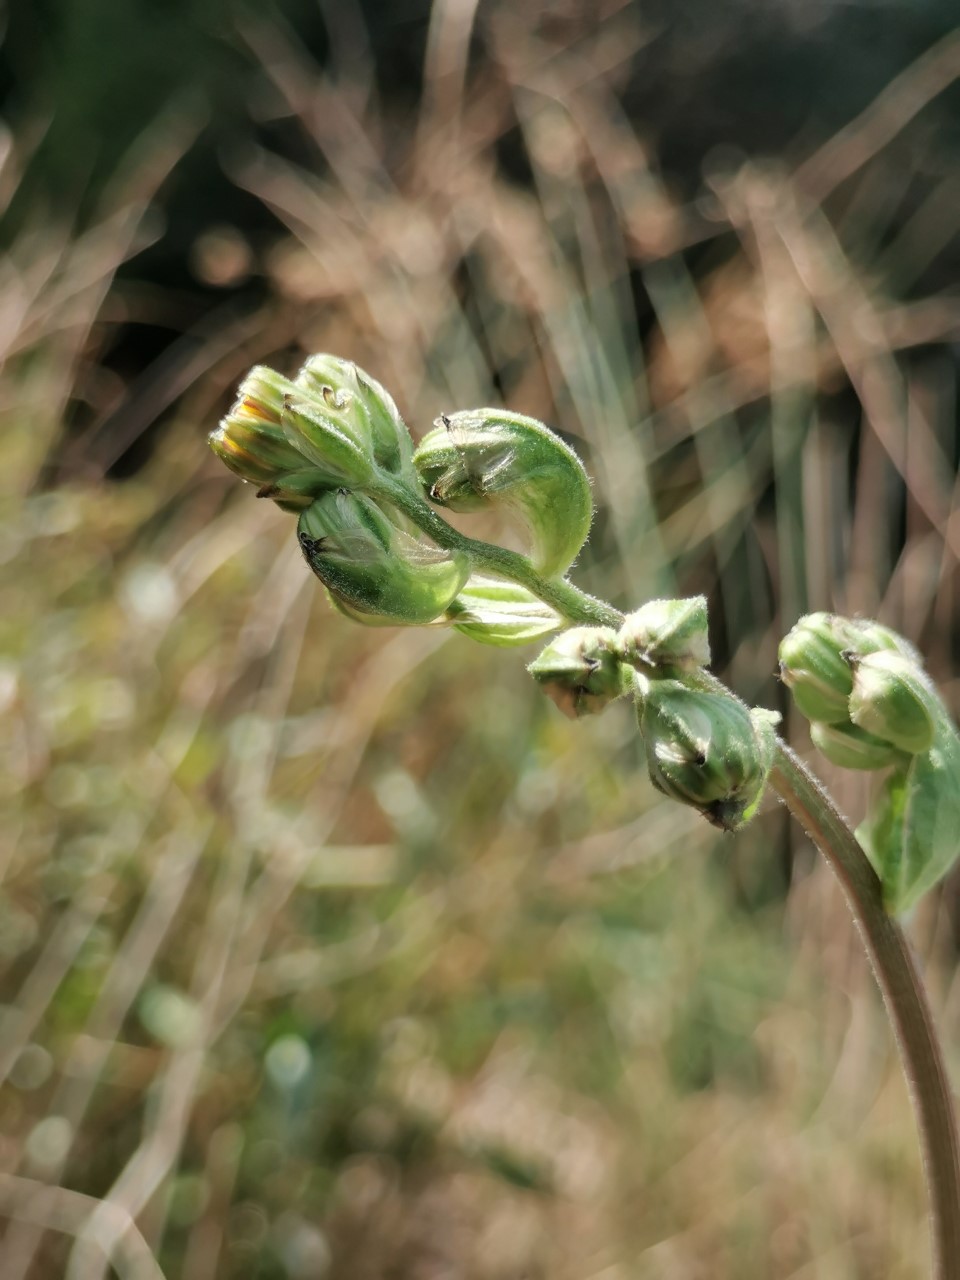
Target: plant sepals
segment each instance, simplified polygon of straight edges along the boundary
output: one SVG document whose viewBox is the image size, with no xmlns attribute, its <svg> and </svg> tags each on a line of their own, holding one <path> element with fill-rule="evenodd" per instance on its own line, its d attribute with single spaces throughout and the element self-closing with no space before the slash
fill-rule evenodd
<svg viewBox="0 0 960 1280">
<path fill-rule="evenodd" d="M 831 725 L 815 722 L 810 727 L 811 739 L 819 751 L 833 764 L 844 769 L 873 771 L 903 762 L 903 753 L 891 744 L 853 724 L 837 724 Z"/>
<path fill-rule="evenodd" d="M 366 496 L 341 491 L 325 493 L 299 515 L 298 536 L 306 561 L 334 599 L 352 618 L 375 625 L 423 625 L 440 617 L 459 593 L 469 575 L 469 561 L 460 553 L 448 553 L 412 537 L 379 506 Z"/>
<path fill-rule="evenodd" d="M 706 597 L 698 596 L 685 599 L 662 599 L 650 601 L 626 617 L 618 636 L 618 647 L 622 660 L 648 674 L 672 670 L 689 671 L 708 666 L 710 662 Z"/>
<path fill-rule="evenodd" d="M 564 714 L 572 718 L 601 711 L 612 701 L 623 695 L 629 688 L 629 672 L 621 666 L 615 651 L 616 633 L 611 627 L 576 627 L 564 631 L 546 647 L 527 669 Z"/>
<path fill-rule="evenodd" d="M 933 743 L 937 718 L 947 715 L 937 692 L 917 662 L 900 652 L 883 651 L 853 659 L 853 687 L 849 702 L 850 717 L 856 725 L 911 755 L 926 751 Z"/>
<path fill-rule="evenodd" d="M 413 443 L 394 400 L 382 385 L 351 361 L 321 353 L 309 357 L 295 379 L 296 385 L 313 399 L 322 403 L 332 423 L 343 434 L 350 438 L 381 467 L 395 474 L 411 474 Z"/>
<path fill-rule="evenodd" d="M 298 388 L 285 399 L 281 417 L 281 425 L 288 439 L 327 479 L 330 488 L 361 488 L 371 480 L 373 473 L 372 457 L 350 432 L 344 431 L 331 414 Z"/>
<path fill-rule="evenodd" d="M 650 779 L 665 795 L 699 809 L 713 824 L 725 830 L 738 830 L 756 812 L 773 757 L 772 722 L 769 713 L 755 720 L 746 706 L 732 695 L 690 688 L 675 679 L 649 681 L 640 709 L 640 726 L 645 742 Z"/>
<path fill-rule="evenodd" d="M 847 723 L 850 719 L 848 703 L 853 686 L 851 660 L 882 650 L 898 651 L 916 657 L 913 647 L 895 632 L 874 621 L 848 619 L 839 615 L 820 612 L 802 617 L 780 643 L 779 654 L 781 679 L 790 689 L 797 707 L 808 720 L 831 724 Z"/>
</svg>

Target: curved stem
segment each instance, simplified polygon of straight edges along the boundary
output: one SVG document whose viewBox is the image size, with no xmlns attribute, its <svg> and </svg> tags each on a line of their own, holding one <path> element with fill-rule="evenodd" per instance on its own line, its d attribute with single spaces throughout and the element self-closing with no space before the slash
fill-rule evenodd
<svg viewBox="0 0 960 1280">
<path fill-rule="evenodd" d="M 447 550 L 466 552 L 476 568 L 507 578 L 527 588 L 542 601 L 555 609 L 568 622 L 619 627 L 624 615 L 610 605 L 582 591 L 564 578 L 546 578 L 539 574 L 527 558 L 520 554 L 464 535 L 450 525 L 404 483 L 382 474 L 379 483 L 365 488 L 367 492 L 392 504 L 411 520 L 439 546 Z"/>
<path fill-rule="evenodd" d="M 933 1277 L 937 1280 L 956 1280 L 960 1275 L 960 1150 L 955 1109 L 944 1059 L 926 993 L 907 940 L 896 921 L 884 911 L 879 880 L 831 798 L 787 745 L 780 743 L 770 783 L 823 854 L 839 880 L 860 933 L 893 1026 L 918 1126 L 932 1218 Z"/>
<path fill-rule="evenodd" d="M 892 1024 L 918 1127 L 932 1218 L 933 1280 L 960 1280 L 960 1142 L 948 1075 L 923 983 L 904 933 L 884 909 L 879 879 L 831 798 L 786 744 L 779 742 L 769 783 L 820 850 L 840 882 L 882 994 Z M 385 476 L 378 495 L 396 506 L 443 548 L 465 552 L 476 566 L 519 583 L 556 610 L 570 623 L 619 626 L 624 616 L 613 607 L 585 593 L 563 578 L 544 579 L 522 555 L 461 535 L 406 486 Z M 716 678 L 704 672 L 706 685 L 730 693 Z"/>
</svg>

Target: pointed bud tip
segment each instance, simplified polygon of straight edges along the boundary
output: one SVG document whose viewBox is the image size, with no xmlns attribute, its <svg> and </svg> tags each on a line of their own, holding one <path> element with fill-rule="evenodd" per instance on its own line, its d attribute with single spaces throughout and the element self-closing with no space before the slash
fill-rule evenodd
<svg viewBox="0 0 960 1280">
<path fill-rule="evenodd" d="M 621 666 L 616 651 L 616 632 L 610 627 L 576 627 L 564 631 L 549 644 L 528 667 L 528 671 L 563 712 L 572 718 L 601 711 L 611 702 L 622 696 L 629 689 L 629 675 Z"/>
<path fill-rule="evenodd" d="M 655 672 L 659 669 L 688 671 L 706 667 L 710 662 L 706 597 L 700 596 L 686 599 L 665 599 L 651 601 L 627 616 L 618 635 L 618 650 L 623 660 L 639 669 Z"/>
</svg>

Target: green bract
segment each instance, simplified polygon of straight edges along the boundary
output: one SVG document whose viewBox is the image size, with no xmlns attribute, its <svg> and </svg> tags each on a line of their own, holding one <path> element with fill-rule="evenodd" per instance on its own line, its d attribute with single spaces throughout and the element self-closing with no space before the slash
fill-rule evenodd
<svg viewBox="0 0 960 1280">
<path fill-rule="evenodd" d="M 326 406 L 301 392 L 297 391 L 286 399 L 281 416 L 281 424 L 288 439 L 326 479 L 330 488 L 343 487 L 361 487 L 369 482 L 373 475 L 373 461 L 362 440 L 357 440 L 352 432 L 344 429 L 342 423 L 328 412 Z"/>
<path fill-rule="evenodd" d="M 650 680 L 639 706 L 640 726 L 644 739 L 651 782 L 667 795 L 699 810 L 714 824 L 726 830 L 735 830 L 748 821 L 758 806 L 773 756 L 769 713 L 757 720 L 734 695 L 690 688 L 676 679 Z"/>
<path fill-rule="evenodd" d="M 626 692 L 629 686 L 629 674 L 621 665 L 615 652 L 616 632 L 610 627 L 576 627 L 565 631 L 549 644 L 527 669 L 562 712 L 572 718 L 595 713 Z"/>
<path fill-rule="evenodd" d="M 878 799 L 856 834 L 881 880 L 885 904 L 892 914 L 907 911 L 954 866 L 960 853 L 960 740 L 952 726 L 946 723 L 939 726 L 935 743 L 928 751 L 915 755 L 908 766 L 894 770 L 883 782 Z"/>
<path fill-rule="evenodd" d="M 474 574 L 447 610 L 446 615 L 456 630 L 479 642 L 499 647 L 512 647 L 526 644 L 550 634 L 559 628 L 562 620 L 556 612 L 523 587 L 505 580 Z"/>
<path fill-rule="evenodd" d="M 825 723 L 841 723 L 849 720 L 848 701 L 852 686 L 852 676 L 849 665 L 843 655 L 848 639 L 842 620 L 826 613 L 816 613 L 800 619 L 780 644 L 779 653 L 781 679 L 789 688 L 798 708 L 808 719 Z"/>
<path fill-rule="evenodd" d="M 915 660 L 899 652 L 883 651 L 853 661 L 853 687 L 849 702 L 850 717 L 856 725 L 911 755 L 926 751 L 933 743 L 936 717 L 941 707 L 939 696 Z"/>
<path fill-rule="evenodd" d="M 322 402 L 328 420 L 343 434 L 348 436 L 381 467 L 393 473 L 409 473 L 413 450 L 412 440 L 393 399 L 377 381 L 353 363 L 328 354 L 316 354 L 308 359 L 295 380 L 296 386 L 317 402 Z"/>
<path fill-rule="evenodd" d="M 493 409 L 480 409 L 452 414 L 439 419 L 437 428 L 424 437 L 413 456 L 417 473 L 431 500 L 454 511 L 470 512 L 498 504 L 519 515 L 532 538 L 531 558 L 538 571 L 548 577 L 567 571 L 587 539 L 592 517 L 592 500 L 588 477 L 577 455 L 543 424 L 526 416 Z"/>
<path fill-rule="evenodd" d="M 470 569 L 466 557 L 448 553 L 412 537 L 370 498 L 337 490 L 321 496 L 299 516 L 298 537 L 307 562 L 326 587 L 335 603 L 356 620 L 375 625 L 426 624 L 441 616 L 463 587 Z"/>
<path fill-rule="evenodd" d="M 618 636 L 618 651 L 624 661 L 647 673 L 662 668 L 686 671 L 708 666 L 710 662 L 706 597 L 699 596 L 686 599 L 663 599 L 651 601 L 626 617 Z"/>
<path fill-rule="evenodd" d="M 296 391 L 292 382 L 266 367 L 258 366 L 253 369 L 241 385 L 235 405 L 208 438 L 210 446 L 225 465 L 245 480 L 260 485 L 275 485 L 284 476 L 303 472 L 308 463 L 301 450 L 289 440 L 281 424 L 285 398 Z"/>
</svg>

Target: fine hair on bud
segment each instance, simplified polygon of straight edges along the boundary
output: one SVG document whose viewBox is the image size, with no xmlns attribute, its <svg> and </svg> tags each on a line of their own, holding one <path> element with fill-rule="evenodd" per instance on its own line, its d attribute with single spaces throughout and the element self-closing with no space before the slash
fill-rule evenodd
<svg viewBox="0 0 960 1280">
<path fill-rule="evenodd" d="M 520 519 L 530 539 L 530 558 L 539 572 L 550 577 L 564 572 L 572 565 L 588 536 L 593 510 L 589 479 L 577 455 L 551 430 L 533 418 L 496 409 L 479 409 L 444 415 L 418 445 L 413 462 L 429 500 L 452 510 L 467 513 L 500 506 Z"/>
<path fill-rule="evenodd" d="M 563 632 L 546 647 L 528 668 L 531 675 L 565 715 L 572 718 L 600 712 L 612 701 L 623 695 L 629 689 L 629 672 L 622 667 L 616 652 L 616 631 L 606 627 L 574 627 Z"/>
<path fill-rule="evenodd" d="M 769 720 L 758 721 L 746 706 L 731 694 L 691 688 L 678 680 L 666 679 L 648 681 L 645 694 L 639 705 L 639 717 L 651 781 L 663 793 L 680 802 L 695 807 L 715 825 L 725 830 L 736 830 L 747 822 L 758 806 L 772 758 Z"/>
<path fill-rule="evenodd" d="M 621 659 L 647 675 L 661 671 L 690 671 L 709 666 L 710 654 L 706 597 L 698 596 L 684 599 L 659 599 L 651 601 L 626 617 L 618 635 L 618 649 Z"/>
<path fill-rule="evenodd" d="M 808 720 L 828 724 L 850 723 L 849 699 L 853 689 L 851 659 L 884 650 L 914 653 L 912 646 L 895 632 L 875 622 L 851 619 L 829 613 L 819 612 L 802 617 L 781 642 L 779 649 L 780 677 L 790 690 L 796 706 Z"/>
<path fill-rule="evenodd" d="M 915 660 L 899 652 L 884 651 L 852 658 L 853 687 L 849 703 L 851 719 L 865 731 L 907 753 L 916 754 L 928 749 L 933 743 L 937 716 L 943 713 L 939 695 Z"/>
</svg>

